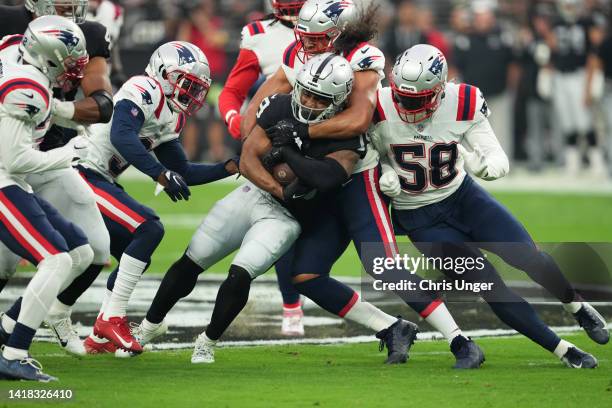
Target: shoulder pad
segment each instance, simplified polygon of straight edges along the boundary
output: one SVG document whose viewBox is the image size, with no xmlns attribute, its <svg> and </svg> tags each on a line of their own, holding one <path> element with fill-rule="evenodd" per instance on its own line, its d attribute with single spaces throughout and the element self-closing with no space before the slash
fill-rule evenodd
<svg viewBox="0 0 612 408">
<path fill-rule="evenodd" d="M 142 109 L 146 117 L 152 114 L 159 118 L 165 102 L 165 97 L 159 83 L 152 78 L 145 76 L 136 76 L 129 79 L 121 88 L 114 98 L 116 103 L 124 99 L 130 100 Z"/>
<path fill-rule="evenodd" d="M 457 121 L 479 121 L 490 116 L 490 111 L 482 93 L 477 87 L 466 84 L 458 84 L 456 88 L 457 111 L 456 118 Z"/>
<path fill-rule="evenodd" d="M 39 83 L 32 79 L 23 77 L 9 80 L 0 85 L 0 102 L 8 114 L 17 118 L 38 124 L 44 121 L 48 116 L 50 110 L 51 96 L 49 90 Z"/>
<path fill-rule="evenodd" d="M 19 34 L 15 35 L 10 35 L 6 36 L 0 40 L 0 51 L 1 51 L 9 47 L 20 44 L 23 38 L 23 35 Z"/>
<path fill-rule="evenodd" d="M 244 49 L 252 49 L 256 40 L 254 37 L 265 33 L 265 27 L 263 21 L 254 21 L 244 26 L 241 33 L 242 38 L 240 47 Z"/>
<path fill-rule="evenodd" d="M 355 72 L 363 71 L 367 70 L 384 71 L 385 65 L 385 57 L 383 52 L 379 49 L 367 43 L 361 43 L 352 51 L 347 55 L 346 59 L 350 62 L 351 66 Z"/>
<path fill-rule="evenodd" d="M 295 41 L 289 45 L 286 49 L 283 54 L 283 65 L 289 68 L 293 69 L 295 66 L 295 61 L 300 47 L 299 42 Z"/>
</svg>

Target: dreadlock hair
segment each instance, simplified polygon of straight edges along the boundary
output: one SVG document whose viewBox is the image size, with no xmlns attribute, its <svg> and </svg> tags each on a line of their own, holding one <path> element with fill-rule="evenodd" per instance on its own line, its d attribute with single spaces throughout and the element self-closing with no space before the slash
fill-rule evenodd
<svg viewBox="0 0 612 408">
<path fill-rule="evenodd" d="M 357 19 L 350 22 L 345 26 L 342 33 L 334 43 L 335 51 L 342 54 L 350 53 L 359 44 L 363 42 L 368 42 L 374 38 L 378 33 L 378 12 L 380 8 L 380 4 L 374 4 L 377 2 L 372 2 L 368 7 L 364 8 L 360 7 L 357 14 Z"/>
</svg>

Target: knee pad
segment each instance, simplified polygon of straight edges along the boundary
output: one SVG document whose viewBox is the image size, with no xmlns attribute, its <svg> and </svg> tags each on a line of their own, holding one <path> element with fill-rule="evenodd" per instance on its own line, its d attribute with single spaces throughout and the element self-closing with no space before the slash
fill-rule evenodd
<svg viewBox="0 0 612 408">
<path fill-rule="evenodd" d="M 90 245 L 93 251 L 93 258 L 91 263 L 98 265 L 102 265 L 106 264 L 109 260 L 111 255 L 110 248 L 111 241 L 110 236 L 107 229 L 103 225 L 99 231 L 94 231 L 96 232 L 88 236 Z"/>
<path fill-rule="evenodd" d="M 228 290 L 229 289 L 235 293 L 248 293 L 251 285 L 252 279 L 249 273 L 243 268 L 239 266 L 235 265 L 231 265 L 228 276 L 226 280 Z"/>
<path fill-rule="evenodd" d="M 38 264 L 37 270 L 44 273 L 48 273 L 53 276 L 54 280 L 57 279 L 59 289 L 70 277 L 72 269 L 72 258 L 66 251 L 58 254 L 46 257 Z"/>
<path fill-rule="evenodd" d="M 74 249 L 69 252 L 69 254 L 72 260 L 72 270 L 78 271 L 77 276 L 85 270 L 92 262 L 94 258 L 94 251 L 90 245 L 84 245 Z"/>
</svg>

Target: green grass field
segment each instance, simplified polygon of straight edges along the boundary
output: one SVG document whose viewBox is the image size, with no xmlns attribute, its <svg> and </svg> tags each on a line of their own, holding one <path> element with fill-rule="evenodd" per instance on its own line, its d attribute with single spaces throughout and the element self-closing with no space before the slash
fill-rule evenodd
<svg viewBox="0 0 612 408">
<path fill-rule="evenodd" d="M 523 338 L 479 339 L 488 359 L 480 370 L 456 371 L 451 369 L 452 357 L 445 342 L 416 342 L 407 365 L 385 367 L 383 354 L 379 354 L 375 343 L 351 345 L 262 347 L 219 349 L 216 364 L 195 366 L 189 363 L 190 351 L 150 353 L 128 360 L 105 356 L 80 360 L 61 354 L 55 345 L 36 344 L 33 351 L 44 362 L 46 370 L 60 377 L 61 382 L 50 385 L 0 382 L 0 402 L 12 406 L 36 406 L 43 403 L 7 401 L 8 389 L 51 388 L 72 390 L 74 398 L 64 406 L 92 407 L 294 407 L 371 407 L 408 406 L 418 408 L 456 406 L 474 408 L 487 407 L 609 407 L 612 400 L 612 347 L 595 347 L 583 334 L 567 337 L 579 346 L 596 352 L 602 366 L 597 369 L 585 371 L 567 369 L 549 354 Z"/>
<path fill-rule="evenodd" d="M 541 242 L 612 242 L 612 219 L 609 215 L 612 208 L 612 197 L 562 194 L 510 193 L 500 193 L 495 196 L 510 209 L 525 225 L 536 241 Z M 173 262 L 180 257 L 204 215 L 215 202 L 234 189 L 236 185 L 221 183 L 192 189 L 193 195 L 188 202 L 174 203 L 163 194 L 157 197 L 153 195 L 154 187 L 152 183 L 140 182 L 127 182 L 123 185 L 134 197 L 157 211 L 166 226 L 166 236 L 154 256 L 151 269 L 152 273 L 164 273 Z M 334 267 L 334 274 L 341 276 L 358 276 L 360 272 L 359 262 L 355 250 L 351 247 Z M 225 273 L 229 267 L 230 257 L 213 268 L 212 272 Z"/>
</svg>

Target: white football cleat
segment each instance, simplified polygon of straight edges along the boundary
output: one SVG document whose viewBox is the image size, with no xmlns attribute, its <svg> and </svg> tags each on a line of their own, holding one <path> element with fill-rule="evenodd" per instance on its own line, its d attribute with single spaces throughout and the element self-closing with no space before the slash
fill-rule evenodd
<svg viewBox="0 0 612 408">
<path fill-rule="evenodd" d="M 143 346 L 150 343 L 154 339 L 165 334 L 168 330 L 168 326 L 165 320 L 158 324 L 154 324 L 149 322 L 145 319 L 138 325 L 132 326 L 131 330 L 133 335 L 139 343 Z"/>
<path fill-rule="evenodd" d="M 283 308 L 283 314 L 281 330 L 281 334 L 285 336 L 299 337 L 304 336 L 303 314 L 301 307 L 293 309 L 289 309 Z"/>
<path fill-rule="evenodd" d="M 52 320 L 48 318 L 45 322 L 48 326 L 58 342 L 63 349 L 70 354 L 80 357 L 86 355 L 86 351 L 82 341 L 79 337 L 76 331 L 72 326 L 72 323 L 69 315 L 62 318 Z"/>
<path fill-rule="evenodd" d="M 198 336 L 196 340 L 194 350 L 191 359 L 191 364 L 209 364 L 215 362 L 214 353 L 214 349 L 216 341 L 211 340 L 203 333 Z"/>
</svg>

